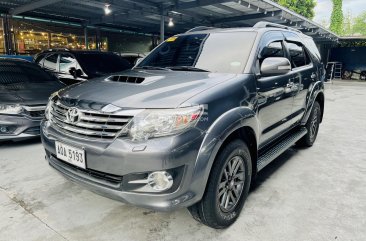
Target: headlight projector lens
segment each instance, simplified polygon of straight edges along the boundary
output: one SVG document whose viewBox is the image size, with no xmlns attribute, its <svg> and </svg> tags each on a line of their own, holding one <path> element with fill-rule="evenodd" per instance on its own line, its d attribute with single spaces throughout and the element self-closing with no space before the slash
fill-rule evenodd
<svg viewBox="0 0 366 241">
<path fill-rule="evenodd" d="M 148 179 L 148 183 L 151 187 L 152 188 L 157 191 L 164 191 L 172 187 L 173 183 L 173 178 L 168 172 L 164 171 L 159 171 L 149 174 L 147 181 Z"/>
</svg>

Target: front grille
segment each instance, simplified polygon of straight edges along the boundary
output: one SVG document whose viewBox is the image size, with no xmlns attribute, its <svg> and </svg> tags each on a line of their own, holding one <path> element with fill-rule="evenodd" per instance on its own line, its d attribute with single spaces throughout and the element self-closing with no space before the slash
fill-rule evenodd
<svg viewBox="0 0 366 241">
<path fill-rule="evenodd" d="M 33 118 L 43 118 L 46 106 L 23 106 L 23 112 L 24 114 Z"/>
<path fill-rule="evenodd" d="M 67 119 L 67 112 L 73 107 L 68 107 L 59 103 L 53 102 L 51 108 L 51 116 L 50 118 L 53 125 L 62 130 L 77 136 L 99 139 L 111 140 L 122 134 L 121 132 L 124 127 L 132 118 L 132 116 L 123 116 L 115 114 L 99 112 L 95 111 L 78 109 L 78 120 L 73 122 Z"/>
</svg>

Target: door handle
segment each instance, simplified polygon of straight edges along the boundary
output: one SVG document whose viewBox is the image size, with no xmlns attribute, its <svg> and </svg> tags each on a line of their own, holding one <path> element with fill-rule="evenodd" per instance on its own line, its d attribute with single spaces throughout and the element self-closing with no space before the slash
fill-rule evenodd
<svg viewBox="0 0 366 241">
<path fill-rule="evenodd" d="M 286 86 L 285 91 L 285 93 L 290 93 L 299 91 L 298 90 L 298 85 L 293 82 L 289 82 Z"/>
</svg>

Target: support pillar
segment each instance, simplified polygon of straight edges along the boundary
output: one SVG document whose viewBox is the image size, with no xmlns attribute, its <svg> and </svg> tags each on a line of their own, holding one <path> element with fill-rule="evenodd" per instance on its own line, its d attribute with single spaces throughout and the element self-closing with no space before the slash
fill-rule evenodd
<svg viewBox="0 0 366 241">
<path fill-rule="evenodd" d="M 165 17 L 162 15 L 160 19 L 160 42 L 163 42 L 165 39 Z"/>
<path fill-rule="evenodd" d="M 11 30 L 9 21 L 9 17 L 8 15 L 4 15 L 3 20 L 3 26 L 4 36 L 5 48 L 5 52 L 7 55 L 11 55 L 14 54 L 13 44 L 13 40 Z"/>
<path fill-rule="evenodd" d="M 47 40 L 48 48 L 51 49 L 51 32 L 47 32 Z"/>
<path fill-rule="evenodd" d="M 101 34 L 99 26 L 96 30 L 96 49 L 99 50 L 101 49 Z"/>
<path fill-rule="evenodd" d="M 89 49 L 88 44 L 88 30 L 86 26 L 84 28 L 84 42 L 86 50 L 88 50 Z"/>
</svg>

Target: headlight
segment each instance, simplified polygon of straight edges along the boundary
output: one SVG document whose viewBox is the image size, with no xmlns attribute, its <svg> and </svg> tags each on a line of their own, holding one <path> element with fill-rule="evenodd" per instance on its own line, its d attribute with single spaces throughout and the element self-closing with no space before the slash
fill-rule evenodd
<svg viewBox="0 0 366 241">
<path fill-rule="evenodd" d="M 0 114 L 20 114 L 22 111 L 22 107 L 20 105 L 16 104 L 14 105 L 0 104 Z"/>
<path fill-rule="evenodd" d="M 198 121 L 204 109 L 200 106 L 196 106 L 194 107 L 171 109 L 152 109 L 143 111 L 134 117 L 129 125 L 127 130 L 131 139 L 135 141 L 146 140 L 150 138 L 177 134 L 182 132 L 195 125 Z"/>
</svg>

